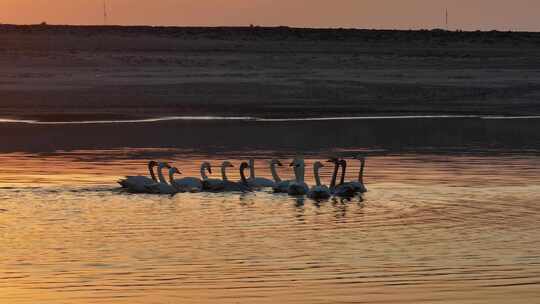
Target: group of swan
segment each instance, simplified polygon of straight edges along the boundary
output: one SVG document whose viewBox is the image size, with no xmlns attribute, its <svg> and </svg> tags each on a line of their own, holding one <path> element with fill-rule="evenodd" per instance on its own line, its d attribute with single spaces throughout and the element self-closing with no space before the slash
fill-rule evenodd
<svg viewBox="0 0 540 304">
<path fill-rule="evenodd" d="M 224 161 L 221 166 L 221 179 L 212 179 L 208 177 L 207 172 L 212 174 L 212 165 L 207 162 L 202 163 L 200 169 L 201 178 L 190 177 L 175 179 L 174 174 L 182 174 L 178 169 L 165 162 L 150 161 L 147 166 L 151 177 L 139 176 L 128 176 L 118 182 L 122 188 L 131 193 L 170 194 L 185 192 L 248 192 L 263 188 L 272 188 L 275 193 L 287 193 L 294 196 L 301 196 L 306 195 L 313 199 L 326 199 L 332 196 L 350 197 L 367 191 L 363 181 L 366 160 L 362 155 L 354 158 L 360 161 L 360 167 L 358 181 L 345 182 L 347 163 L 344 159 L 334 158 L 326 161 L 335 165 L 330 186 L 323 185 L 319 173 L 324 166 L 319 160 L 313 164 L 315 185 L 310 188 L 305 182 L 305 163 L 303 158 L 299 157 L 295 158 L 290 165 L 294 170 L 295 180 L 283 180 L 279 177 L 276 166 L 283 166 L 279 160 L 275 159 L 270 161 L 270 171 L 274 180 L 255 176 L 255 163 L 253 159 L 240 164 L 240 182 L 229 181 L 226 170 L 234 167 L 230 161 Z M 168 182 L 162 173 L 164 168 L 168 169 L 169 175 Z M 339 184 L 337 178 L 341 168 L 341 176 Z M 245 169 L 249 169 L 249 178 L 246 177 Z M 154 170 L 157 166 L 157 177 Z"/>
</svg>

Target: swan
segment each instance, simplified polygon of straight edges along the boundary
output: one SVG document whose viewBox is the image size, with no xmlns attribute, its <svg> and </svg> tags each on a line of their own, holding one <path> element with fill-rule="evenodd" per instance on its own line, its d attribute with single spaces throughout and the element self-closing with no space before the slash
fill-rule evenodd
<svg viewBox="0 0 540 304">
<path fill-rule="evenodd" d="M 168 184 L 164 177 L 162 172 L 163 168 L 171 169 L 171 166 L 167 163 L 159 163 L 158 166 L 158 178 L 159 182 L 154 184 L 148 185 L 145 187 L 151 192 L 149 193 L 158 194 L 174 194 L 178 192 L 174 186 Z"/>
<path fill-rule="evenodd" d="M 340 197 L 350 197 L 355 196 L 356 192 L 353 187 L 345 184 L 343 184 L 345 176 L 347 163 L 343 160 L 335 159 L 336 158 L 328 160 L 328 162 L 334 163 L 335 166 L 331 181 L 330 190 L 333 195 Z M 337 175 L 341 166 L 342 168 L 342 173 L 340 185 L 336 185 L 337 179 Z"/>
<path fill-rule="evenodd" d="M 153 184 L 158 182 L 153 169 L 155 167 L 159 164 L 155 161 L 149 161 L 148 166 L 148 170 L 150 174 L 151 178 L 144 176 L 127 176 L 123 179 L 119 180 L 118 183 L 123 188 L 132 193 L 147 193 L 148 191 L 145 186 Z"/>
<path fill-rule="evenodd" d="M 360 193 L 366 193 L 367 189 L 364 183 L 363 179 L 366 162 L 366 158 L 362 155 L 358 155 L 354 158 L 360 161 L 360 169 L 359 174 L 358 181 L 348 182 L 343 184 L 351 186 L 354 190 L 355 192 Z"/>
<path fill-rule="evenodd" d="M 308 193 L 308 197 L 315 200 L 322 200 L 327 199 L 331 197 L 331 193 L 329 188 L 326 186 L 321 184 L 320 176 L 319 175 L 319 171 L 324 165 L 320 162 L 316 162 L 313 166 L 316 185 L 312 187 Z"/>
<path fill-rule="evenodd" d="M 249 162 L 250 176 L 247 180 L 248 184 L 250 187 L 259 188 L 272 188 L 276 186 L 276 183 L 270 179 L 257 177 L 255 175 L 255 160 L 253 159 L 249 159 Z"/>
<path fill-rule="evenodd" d="M 243 162 L 240 167 L 240 171 L 241 181 L 239 182 L 235 182 L 229 181 L 226 175 L 225 168 L 230 167 L 234 167 L 232 164 L 228 163 L 229 166 L 223 167 L 222 176 L 223 174 L 223 187 L 222 191 L 227 192 L 249 192 L 252 190 L 251 189 L 245 175 L 245 169 L 249 168 L 249 164 L 245 162 Z"/>
<path fill-rule="evenodd" d="M 305 170 L 305 161 L 301 158 L 295 158 L 295 160 L 289 165 L 294 167 L 295 175 L 295 182 L 291 183 L 288 189 L 288 195 L 306 195 L 309 191 L 309 186 L 304 182 Z"/>
<path fill-rule="evenodd" d="M 201 164 L 200 173 L 202 178 L 201 183 L 202 181 L 202 190 L 205 191 L 216 191 L 221 189 L 223 184 L 222 180 L 218 179 L 211 179 L 206 175 L 206 171 L 208 171 L 208 173 L 212 174 L 212 167 L 210 163 L 208 162 L 203 162 L 205 163 Z M 224 166 L 228 166 L 230 163 L 226 162 L 224 162 L 222 166 L 222 174 L 223 176 Z"/>
<path fill-rule="evenodd" d="M 187 192 L 193 192 L 194 189 L 192 188 L 187 188 L 182 185 L 179 185 L 177 180 L 174 179 L 174 174 L 183 174 L 175 167 L 173 167 L 169 169 L 169 183 L 175 188 L 176 192 L 172 194 Z"/>
<path fill-rule="evenodd" d="M 224 188 L 224 182 L 229 179 L 227 179 L 226 170 L 227 168 L 234 167 L 229 161 L 224 161 L 221 166 L 221 171 L 222 179 L 210 179 L 207 177 L 205 172 L 201 170 L 201 174 L 203 174 L 203 180 L 202 182 L 204 191 L 217 192 L 222 191 Z M 209 173 L 212 173 L 211 167 L 209 163 L 202 163 L 204 164 L 200 167 L 202 168 L 202 166 L 206 166 Z"/>
<path fill-rule="evenodd" d="M 211 172 L 211 168 L 210 163 L 206 162 L 202 164 L 201 163 L 200 172 L 202 180 L 198 178 L 192 177 L 187 177 L 175 180 L 174 184 L 171 182 L 175 187 L 176 189 L 181 190 L 188 192 L 201 192 L 203 189 L 203 181 L 208 179 L 206 173 L 207 169 L 210 174 Z M 178 170 L 176 173 L 181 174 Z"/>
<path fill-rule="evenodd" d="M 281 162 L 277 159 L 273 159 L 270 163 L 270 168 L 273 178 L 275 181 L 275 185 L 273 189 L 275 193 L 287 193 L 290 185 L 293 181 L 289 180 L 282 181 L 277 172 L 276 166 L 283 166 Z"/>
</svg>

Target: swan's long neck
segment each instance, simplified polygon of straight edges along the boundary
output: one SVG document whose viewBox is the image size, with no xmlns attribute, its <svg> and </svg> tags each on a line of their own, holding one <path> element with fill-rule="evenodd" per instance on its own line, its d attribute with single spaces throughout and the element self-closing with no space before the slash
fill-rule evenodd
<svg viewBox="0 0 540 304">
<path fill-rule="evenodd" d="M 341 165 L 342 167 L 342 173 L 341 177 L 340 184 L 344 184 L 345 180 L 345 179 L 347 164 L 345 160 L 343 160 Z"/>
<path fill-rule="evenodd" d="M 317 186 L 320 187 L 322 185 L 319 174 L 320 167 L 316 165 L 314 165 L 314 176 L 316 183 Z"/>
<path fill-rule="evenodd" d="M 276 165 L 275 161 L 274 163 L 273 161 L 270 166 L 270 169 L 272 176 L 276 183 L 280 183 L 282 181 L 277 172 Z"/>
<path fill-rule="evenodd" d="M 336 161 L 333 173 L 330 187 L 333 188 L 335 188 L 337 179 L 337 175 L 340 167 L 340 164 L 337 162 Z"/>
<path fill-rule="evenodd" d="M 157 182 L 157 179 L 153 169 L 155 165 L 154 163 L 149 163 L 148 166 L 149 173 L 153 181 Z"/>
<path fill-rule="evenodd" d="M 221 168 L 222 179 L 223 181 L 227 181 L 228 180 L 226 172 L 226 167 L 224 164 Z"/>
<path fill-rule="evenodd" d="M 246 178 L 244 170 L 246 168 L 241 168 L 240 172 L 241 182 L 245 185 L 249 184 L 248 183 L 248 182 Z"/>
<path fill-rule="evenodd" d="M 169 180 L 170 184 L 174 186 L 176 184 L 174 178 L 175 171 L 171 169 L 169 172 Z"/>
<path fill-rule="evenodd" d="M 166 184 L 167 184 L 167 183 L 164 177 L 162 170 L 164 167 L 164 166 L 160 164 L 158 170 L 158 174 L 159 182 Z"/>
<path fill-rule="evenodd" d="M 304 161 L 300 161 L 300 163 L 298 169 L 298 175 L 297 180 L 299 183 L 303 183 L 304 182 L 305 174 L 305 165 Z"/>
<path fill-rule="evenodd" d="M 361 167 L 359 173 L 359 178 L 358 178 L 360 183 L 363 184 L 364 184 L 364 180 L 363 179 L 364 175 L 365 163 L 366 163 L 365 159 L 361 159 Z"/>
<path fill-rule="evenodd" d="M 203 163 L 200 168 L 200 174 L 203 180 L 208 180 L 208 175 L 207 177 L 206 171 L 208 167 L 208 164 L 204 163 Z"/>
<path fill-rule="evenodd" d="M 255 179 L 256 175 L 255 177 L 255 163 L 254 159 L 250 159 L 249 161 L 250 171 L 250 179 Z"/>
</svg>

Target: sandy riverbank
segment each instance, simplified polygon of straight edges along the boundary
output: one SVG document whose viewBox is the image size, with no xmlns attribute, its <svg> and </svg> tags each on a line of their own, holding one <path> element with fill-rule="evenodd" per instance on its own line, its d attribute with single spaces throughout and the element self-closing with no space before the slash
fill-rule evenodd
<svg viewBox="0 0 540 304">
<path fill-rule="evenodd" d="M 409 31 L 319 30 L 278 28 L 181 28 L 14 26 L 1 25 L 0 30 L 0 117 L 48 120 L 124 119 L 171 115 L 197 115 L 312 116 L 343 115 L 470 114 L 527 115 L 540 113 L 540 33 Z"/>
</svg>

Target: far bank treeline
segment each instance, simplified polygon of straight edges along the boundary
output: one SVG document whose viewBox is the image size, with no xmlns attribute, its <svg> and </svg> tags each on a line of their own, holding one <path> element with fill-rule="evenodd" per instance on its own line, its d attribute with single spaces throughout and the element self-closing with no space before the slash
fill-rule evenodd
<svg viewBox="0 0 540 304">
<path fill-rule="evenodd" d="M 425 30 L 386 30 L 364 29 L 334 28 L 296 28 L 284 26 L 272 27 L 249 26 L 245 27 L 174 27 L 152 26 L 83 26 L 61 25 L 49 25 L 45 22 L 37 25 L 20 25 L 0 24 L 0 33 L 8 32 L 12 33 L 57 34 L 61 35 L 65 34 L 91 36 L 96 35 L 151 35 L 159 37 L 175 37 L 191 39 L 195 38 L 225 40 L 235 39 L 244 40 L 293 40 L 322 41 L 379 42 L 383 43 L 394 42 L 402 42 L 409 43 L 413 42 L 442 44 L 449 43 L 464 43 L 485 44 L 536 45 L 540 46 L 540 32 L 485 31 L 463 31 L 459 30 L 451 31 L 441 29 Z"/>
</svg>

